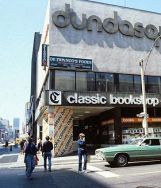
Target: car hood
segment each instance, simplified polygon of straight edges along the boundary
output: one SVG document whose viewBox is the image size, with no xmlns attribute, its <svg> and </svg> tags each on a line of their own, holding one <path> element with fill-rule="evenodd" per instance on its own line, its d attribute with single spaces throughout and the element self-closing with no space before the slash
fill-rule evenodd
<svg viewBox="0 0 161 188">
<path fill-rule="evenodd" d="M 102 152 L 117 151 L 124 151 L 133 150 L 137 150 L 135 149 L 139 147 L 139 145 L 125 144 L 121 144 L 123 145 L 111 145 L 107 147 L 98 149 L 96 150 L 97 152 L 101 151 Z"/>
</svg>

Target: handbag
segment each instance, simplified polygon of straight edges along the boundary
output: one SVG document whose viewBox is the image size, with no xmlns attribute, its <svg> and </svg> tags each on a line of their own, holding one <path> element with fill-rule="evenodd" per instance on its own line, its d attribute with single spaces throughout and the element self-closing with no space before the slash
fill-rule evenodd
<svg viewBox="0 0 161 188">
<path fill-rule="evenodd" d="M 39 165 L 38 164 L 39 159 L 37 155 L 34 156 L 35 164 L 35 165 Z"/>
</svg>

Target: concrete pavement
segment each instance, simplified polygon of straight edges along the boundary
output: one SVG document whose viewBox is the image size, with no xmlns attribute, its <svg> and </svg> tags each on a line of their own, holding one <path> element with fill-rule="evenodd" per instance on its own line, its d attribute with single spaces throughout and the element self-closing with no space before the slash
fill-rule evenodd
<svg viewBox="0 0 161 188">
<path fill-rule="evenodd" d="M 130 165 L 124 168 L 110 168 L 108 164 L 105 162 L 97 160 L 94 155 L 91 155 L 91 160 L 89 164 L 88 162 L 87 169 L 88 173 L 78 173 L 78 160 L 76 155 L 66 156 L 64 157 L 52 158 L 52 172 L 44 171 L 43 166 L 43 159 L 40 153 L 39 158 L 39 163 L 34 170 L 32 175 L 33 179 L 31 180 L 27 179 L 25 173 L 24 155 L 19 154 L 19 150 L 14 149 L 13 152 L 6 153 L 0 156 L 0 188 L 48 188 L 92 188 L 90 187 L 99 188 L 147 188 L 160 188 L 161 183 L 160 179 L 161 171 L 161 164 L 159 163 L 148 165 Z"/>
<path fill-rule="evenodd" d="M 33 179 L 29 181 L 26 177 L 25 172 L 24 155 L 20 155 L 19 150 L 13 150 L 13 152 L 7 153 L 4 154 L 0 156 L 0 188 L 43 188 L 47 187 L 48 188 L 52 187 L 57 188 L 89 188 L 92 186 L 96 188 L 105 188 L 109 187 L 109 186 L 101 184 L 101 183 L 90 177 L 86 174 L 78 174 L 77 170 L 78 168 L 78 161 L 77 156 L 68 156 L 64 157 L 52 158 L 52 171 L 50 172 L 45 172 L 43 168 L 43 158 L 40 153 L 38 155 L 39 159 L 39 163 L 34 170 L 33 175 L 32 174 Z M 91 156 L 91 163 L 95 161 L 96 160 L 94 156 Z"/>
<path fill-rule="evenodd" d="M 3 165 L 3 167 L 15 167 L 13 166 L 20 167 L 25 167 L 24 160 L 24 155 L 20 154 L 20 149 L 18 148 L 13 148 L 13 150 L 12 151 L 6 150 L 0 156 L 0 169 Z M 76 154 L 68 156 L 53 158 L 52 156 L 52 161 L 53 167 L 54 169 L 54 165 L 75 164 L 79 163 L 78 162 L 78 158 Z M 37 168 L 43 168 L 43 158 L 40 152 L 39 154 L 37 154 L 39 159 L 38 164 L 36 167 Z M 89 155 L 89 161 L 87 161 L 91 163 L 97 161 L 95 155 Z M 14 158 L 16 159 L 13 159 Z"/>
</svg>

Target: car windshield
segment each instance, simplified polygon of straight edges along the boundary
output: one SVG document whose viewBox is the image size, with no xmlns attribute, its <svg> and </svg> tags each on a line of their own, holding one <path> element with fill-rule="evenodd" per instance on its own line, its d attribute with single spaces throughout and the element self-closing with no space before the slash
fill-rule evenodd
<svg viewBox="0 0 161 188">
<path fill-rule="evenodd" d="M 129 144 L 138 145 L 143 141 L 143 138 L 139 138 L 134 140 Z"/>
</svg>

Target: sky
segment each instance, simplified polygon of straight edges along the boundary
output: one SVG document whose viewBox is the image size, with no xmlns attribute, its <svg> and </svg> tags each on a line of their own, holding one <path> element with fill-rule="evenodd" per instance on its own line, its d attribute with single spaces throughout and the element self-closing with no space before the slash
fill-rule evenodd
<svg viewBox="0 0 161 188">
<path fill-rule="evenodd" d="M 32 52 L 33 44 L 34 32 L 38 32 L 42 33 L 44 21 L 47 5 L 47 0 L 0 0 L 0 118 L 7 119 L 9 120 L 12 126 L 14 116 L 20 118 L 21 122 L 25 122 L 25 103 L 29 100 L 30 96 L 31 74 L 31 64 Z M 95 1 L 123 6 L 156 12 L 161 13 L 161 0 L 95 0 Z"/>
</svg>

